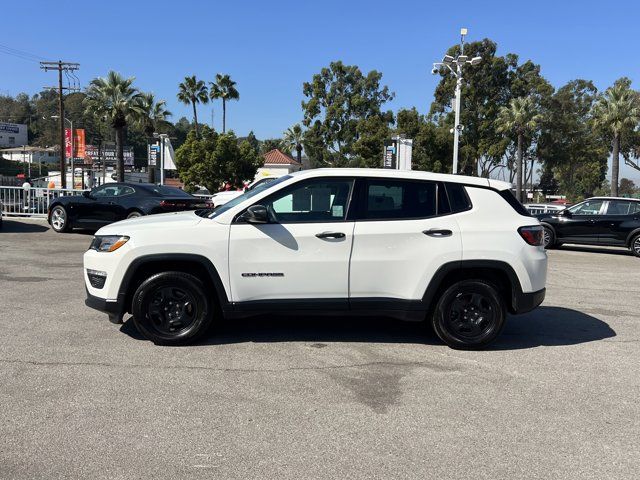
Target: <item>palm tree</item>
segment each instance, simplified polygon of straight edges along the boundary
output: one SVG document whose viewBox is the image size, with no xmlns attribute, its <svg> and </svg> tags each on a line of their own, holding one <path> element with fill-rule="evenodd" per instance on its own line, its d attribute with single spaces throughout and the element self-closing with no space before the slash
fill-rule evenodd
<svg viewBox="0 0 640 480">
<path fill-rule="evenodd" d="M 168 117 L 173 114 L 166 109 L 166 103 L 163 99 L 157 102 L 153 93 L 142 93 L 138 101 L 141 112 L 137 122 L 143 129 L 148 139 L 153 138 L 153 133 L 158 131 L 158 127 L 161 123 L 166 121 Z M 148 179 L 149 183 L 155 183 L 155 168 L 149 164 L 148 173 Z"/>
<path fill-rule="evenodd" d="M 196 136 L 199 136 L 199 132 L 197 116 L 196 104 L 201 103 L 205 104 L 209 102 L 208 91 L 205 82 L 202 80 L 197 80 L 195 75 L 189 77 L 185 77 L 184 82 L 179 83 L 179 92 L 176 97 L 183 103 L 187 105 L 192 105 Z"/>
<path fill-rule="evenodd" d="M 90 83 L 86 93 L 85 103 L 87 113 L 92 114 L 99 118 L 105 118 L 110 125 L 115 131 L 116 143 L 117 177 L 118 181 L 124 181 L 124 134 L 126 126 L 136 121 L 141 113 L 139 102 L 140 92 L 132 85 L 135 77 L 125 78 L 116 72 L 110 71 L 106 77 L 93 79 Z"/>
<path fill-rule="evenodd" d="M 595 126 L 605 132 L 606 136 L 611 139 L 612 163 L 611 196 L 618 196 L 619 186 L 619 156 L 621 143 L 623 135 L 631 133 L 640 122 L 640 96 L 630 88 L 630 81 L 626 79 L 620 79 L 611 87 L 607 89 L 594 106 L 593 111 L 593 118 Z"/>
<path fill-rule="evenodd" d="M 212 100 L 218 99 L 222 99 L 223 109 L 223 133 L 226 133 L 226 101 L 231 100 L 239 100 L 239 91 L 235 88 L 236 82 L 231 80 L 229 75 L 216 74 L 215 82 L 210 82 L 210 96 Z"/>
<path fill-rule="evenodd" d="M 500 108 L 497 119 L 497 131 L 505 133 L 515 133 L 517 137 L 516 179 L 516 196 L 520 202 L 523 200 L 522 196 L 523 176 L 522 178 L 523 164 L 523 153 L 525 137 L 534 132 L 543 117 L 537 111 L 536 105 L 531 97 L 519 97 L 511 100 L 508 106 L 504 106 Z"/>
<path fill-rule="evenodd" d="M 299 124 L 297 124 L 292 127 L 288 128 L 284 133 L 283 138 L 283 142 L 289 150 L 294 150 L 295 148 L 297 155 L 297 162 L 302 163 L 301 153 L 303 148 L 302 143 L 304 139 L 304 132 Z M 304 167 L 306 170 L 307 166 Z"/>
</svg>

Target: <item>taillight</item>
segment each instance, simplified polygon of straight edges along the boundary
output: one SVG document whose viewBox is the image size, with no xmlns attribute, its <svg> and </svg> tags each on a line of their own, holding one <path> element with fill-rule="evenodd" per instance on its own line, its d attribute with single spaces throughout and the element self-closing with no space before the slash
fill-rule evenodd
<svg viewBox="0 0 640 480">
<path fill-rule="evenodd" d="M 518 228 L 518 232 L 523 239 L 530 245 L 535 246 L 539 246 L 543 245 L 544 236 L 543 233 L 543 227 L 539 225 L 533 226 L 526 226 Z"/>
<path fill-rule="evenodd" d="M 187 206 L 187 204 L 185 203 L 176 202 L 172 201 L 168 201 L 162 200 L 164 201 L 160 201 L 160 206 L 164 208 L 183 208 Z"/>
</svg>

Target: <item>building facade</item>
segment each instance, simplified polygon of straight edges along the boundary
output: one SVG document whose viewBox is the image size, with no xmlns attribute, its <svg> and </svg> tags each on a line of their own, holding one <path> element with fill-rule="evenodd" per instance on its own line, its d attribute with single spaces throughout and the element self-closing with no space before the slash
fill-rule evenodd
<svg viewBox="0 0 640 480">
<path fill-rule="evenodd" d="M 11 148 L 28 144 L 28 140 L 27 125 L 3 122 L 0 122 L 0 148 Z"/>
</svg>

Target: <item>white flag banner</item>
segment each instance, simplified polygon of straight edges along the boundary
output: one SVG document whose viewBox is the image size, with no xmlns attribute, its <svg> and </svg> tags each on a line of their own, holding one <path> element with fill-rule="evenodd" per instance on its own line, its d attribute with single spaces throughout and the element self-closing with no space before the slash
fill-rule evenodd
<svg viewBox="0 0 640 480">
<path fill-rule="evenodd" d="M 175 160 L 175 154 L 171 142 L 168 138 L 165 138 L 164 143 L 164 153 L 163 151 L 164 169 L 167 170 L 176 170 Z"/>
</svg>

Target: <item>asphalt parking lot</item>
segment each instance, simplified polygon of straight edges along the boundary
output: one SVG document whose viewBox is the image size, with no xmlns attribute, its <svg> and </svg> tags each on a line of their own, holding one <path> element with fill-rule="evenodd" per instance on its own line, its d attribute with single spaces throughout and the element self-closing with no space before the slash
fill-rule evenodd
<svg viewBox="0 0 640 480">
<path fill-rule="evenodd" d="M 81 256 L 91 240 L 90 233 L 54 234 L 44 222 L 7 220 L 0 234 L 0 478 L 183 478 L 260 479 L 387 478 L 490 479 L 504 478 L 637 479 L 640 466 L 640 260 L 620 250 L 565 247 L 551 252 L 547 299 L 539 310 L 510 319 L 502 337 L 490 351 L 457 352 L 444 346 L 424 326 L 377 319 L 260 318 L 223 325 L 201 345 L 180 348 L 158 347 L 140 338 L 129 320 L 120 326 L 110 324 L 104 315 L 85 307 Z"/>
</svg>

